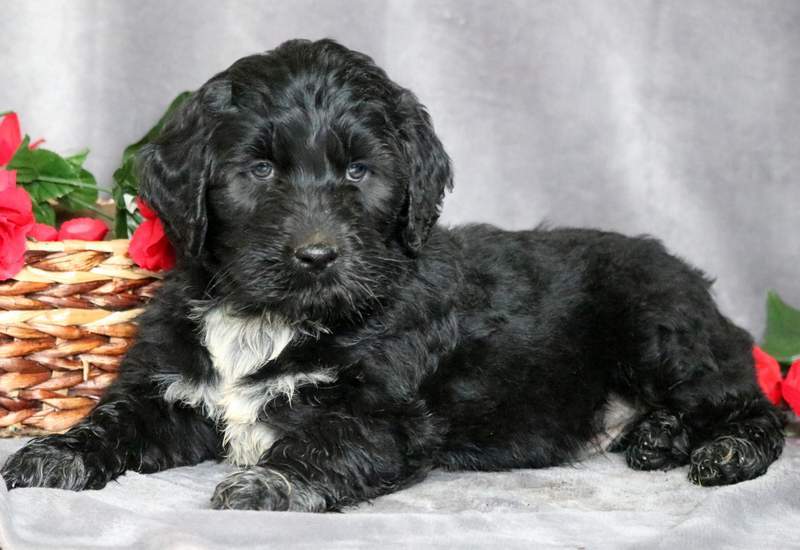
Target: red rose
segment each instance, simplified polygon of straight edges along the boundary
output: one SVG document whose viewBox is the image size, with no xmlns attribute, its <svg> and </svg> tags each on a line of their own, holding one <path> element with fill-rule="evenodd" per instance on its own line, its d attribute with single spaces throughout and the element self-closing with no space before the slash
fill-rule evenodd
<svg viewBox="0 0 800 550">
<path fill-rule="evenodd" d="M 50 225 L 39 223 L 35 223 L 27 235 L 28 237 L 40 242 L 49 241 L 54 241 L 58 240 L 58 230 Z"/>
<path fill-rule="evenodd" d="M 23 266 L 26 246 L 26 236 L 34 223 L 31 200 L 27 192 L 22 187 L 16 187 L 15 172 L 7 172 L 6 178 L 11 177 L 12 184 L 0 190 L 0 280 L 4 280 L 12 277 L 18 273 Z"/>
<path fill-rule="evenodd" d="M 169 270 L 175 265 L 175 252 L 165 233 L 161 220 L 157 219 L 145 219 L 137 228 L 131 238 L 128 254 L 138 266 L 152 271 Z"/>
<path fill-rule="evenodd" d="M 781 371 L 777 360 L 757 346 L 753 347 L 753 357 L 755 361 L 755 365 L 758 383 L 766 397 L 775 405 L 780 404 L 782 392 L 781 385 Z"/>
<path fill-rule="evenodd" d="M 4 116 L 0 122 L 0 166 L 6 165 L 13 157 L 22 142 L 22 137 L 18 118 L 16 114 L 12 112 Z M 29 145 L 29 149 L 34 149 L 44 141 L 40 139 Z"/>
<path fill-rule="evenodd" d="M 782 390 L 783 398 L 786 402 L 796 414 L 800 415 L 800 359 L 793 362 L 782 384 Z"/>
<path fill-rule="evenodd" d="M 12 188 L 16 186 L 16 171 L 11 171 L 0 169 L 0 191 L 3 191 L 8 188 Z"/>
<path fill-rule="evenodd" d="M 0 165 L 6 165 L 12 158 L 22 141 L 19 123 L 16 113 L 10 113 L 5 115 L 0 123 Z"/>
<path fill-rule="evenodd" d="M 175 265 L 175 252 L 165 233 L 163 226 L 156 213 L 144 201 L 141 197 L 136 197 L 136 203 L 139 211 L 145 219 L 137 228 L 131 238 L 129 249 L 129 255 L 139 266 L 152 271 L 170 270 Z"/>
<path fill-rule="evenodd" d="M 157 219 L 157 216 L 154 210 L 151 209 L 144 201 L 141 197 L 136 197 L 135 201 L 137 205 L 138 210 L 145 219 L 151 219 L 149 220 Z"/>
<path fill-rule="evenodd" d="M 67 221 L 62 224 L 58 232 L 58 240 L 65 240 L 71 239 L 75 240 L 96 241 L 103 240 L 109 229 L 102 221 L 90 218 L 76 218 Z"/>
</svg>

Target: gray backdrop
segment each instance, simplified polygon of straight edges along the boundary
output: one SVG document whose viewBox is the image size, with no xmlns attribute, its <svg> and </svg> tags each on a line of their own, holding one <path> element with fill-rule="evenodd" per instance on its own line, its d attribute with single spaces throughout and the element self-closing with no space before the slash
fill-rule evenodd
<svg viewBox="0 0 800 550">
<path fill-rule="evenodd" d="M 796 176 L 800 169 L 800 2 L 756 0 L 682 1 L 367 1 L 87 1 L 2 1 L 3 39 L 0 48 L 0 111 L 13 108 L 21 114 L 24 130 L 61 152 L 91 146 L 89 168 L 107 185 L 125 145 L 139 138 L 178 91 L 194 88 L 240 56 L 270 48 L 291 37 L 331 37 L 373 56 L 397 82 L 414 89 L 430 110 L 456 168 L 456 191 L 445 201 L 444 222 L 489 221 L 511 229 L 539 224 L 594 226 L 635 234 L 648 233 L 661 237 L 670 248 L 718 278 L 716 290 L 723 311 L 758 335 L 764 327 L 763 301 L 767 288 L 776 288 L 790 301 L 800 303 L 800 192 Z"/>
</svg>

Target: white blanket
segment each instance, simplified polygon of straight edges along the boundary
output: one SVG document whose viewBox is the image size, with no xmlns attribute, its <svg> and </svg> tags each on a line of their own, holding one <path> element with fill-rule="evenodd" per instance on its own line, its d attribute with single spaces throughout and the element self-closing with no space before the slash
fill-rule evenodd
<svg viewBox="0 0 800 550">
<path fill-rule="evenodd" d="M 712 548 L 773 549 L 800 548 L 800 439 L 790 438 L 783 457 L 761 478 L 729 487 L 699 488 L 686 481 L 686 468 L 666 472 L 637 472 L 627 468 L 621 455 L 597 455 L 575 466 L 501 473 L 457 473 L 435 472 L 421 484 L 341 514 L 319 514 L 219 511 L 209 509 L 209 498 L 216 484 L 233 468 L 211 462 L 150 475 L 129 473 L 100 491 L 73 492 L 47 489 L 0 490 L 0 546 L 5 550 L 94 548 L 179 549 L 286 548 L 538 548 L 649 548 Z M 22 444 L 22 440 L 0 440 L 0 461 Z"/>
</svg>

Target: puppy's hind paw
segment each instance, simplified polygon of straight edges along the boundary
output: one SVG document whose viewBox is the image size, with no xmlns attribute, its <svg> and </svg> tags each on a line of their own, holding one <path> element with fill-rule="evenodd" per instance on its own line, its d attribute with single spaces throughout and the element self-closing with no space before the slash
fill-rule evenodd
<svg viewBox="0 0 800 550">
<path fill-rule="evenodd" d="M 701 446 L 692 453 L 691 458 L 689 476 L 690 481 L 701 486 L 713 486 L 730 484 L 757 477 L 766 472 L 769 462 L 762 451 L 748 439 L 731 436 L 723 436 Z"/>
<path fill-rule="evenodd" d="M 325 510 L 325 502 L 321 496 L 302 485 L 290 481 L 288 477 L 277 471 L 266 467 L 255 466 L 230 475 L 217 485 L 211 500 L 211 504 L 214 509 L 258 510 L 284 511 L 288 510 L 297 511 L 319 512 Z"/>
</svg>

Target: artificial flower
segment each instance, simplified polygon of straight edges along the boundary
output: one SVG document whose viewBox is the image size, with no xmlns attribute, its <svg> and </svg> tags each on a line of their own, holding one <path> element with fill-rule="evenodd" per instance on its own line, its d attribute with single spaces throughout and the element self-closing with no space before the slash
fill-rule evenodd
<svg viewBox="0 0 800 550">
<path fill-rule="evenodd" d="M 0 122 L 0 167 L 8 164 L 11 160 L 22 142 L 22 136 L 18 117 L 16 113 L 12 112 L 5 115 Z M 34 149 L 45 140 L 40 139 L 29 145 L 29 149 Z"/>
<path fill-rule="evenodd" d="M 782 390 L 781 386 L 782 382 L 782 378 L 780 366 L 777 360 L 757 346 L 753 347 L 753 357 L 755 361 L 755 365 L 758 383 L 766 397 L 774 404 L 777 405 L 781 403 Z"/>
<path fill-rule="evenodd" d="M 32 204 L 29 194 L 21 187 L 16 187 L 15 172 L 8 172 L 11 176 L 10 184 L 0 190 L 0 281 L 13 277 L 23 268 L 26 246 L 26 236 L 35 223 L 32 208 Z"/>
<path fill-rule="evenodd" d="M 163 225 L 158 217 L 151 219 L 145 219 L 137 228 L 131 238 L 128 254 L 139 266 L 152 271 L 170 270 L 175 265 L 175 252 L 164 231 Z"/>
<path fill-rule="evenodd" d="M 786 377 L 782 383 L 782 392 L 783 398 L 786 402 L 796 414 L 800 415 L 800 358 L 792 363 Z"/>
<path fill-rule="evenodd" d="M 157 219 L 157 215 L 144 201 L 141 197 L 136 197 L 135 202 L 139 211 L 144 218 L 152 220 Z"/>
<path fill-rule="evenodd" d="M 103 240 L 108 231 L 108 227 L 101 221 L 93 218 L 74 218 L 63 223 L 58 232 L 58 240 L 66 240 L 70 239 L 74 240 L 97 241 Z"/>
<path fill-rule="evenodd" d="M 54 241 L 58 240 L 58 231 L 56 228 L 46 224 L 40 223 L 35 223 L 27 235 L 28 237 L 40 242 L 50 241 Z"/>
<path fill-rule="evenodd" d="M 16 171 L 12 171 L 0 169 L 0 191 L 3 191 L 8 188 L 14 187 L 16 184 Z"/>
<path fill-rule="evenodd" d="M 16 113 L 9 113 L 3 117 L 0 123 L 0 165 L 6 165 L 12 158 L 22 141 L 19 123 Z"/>
</svg>

